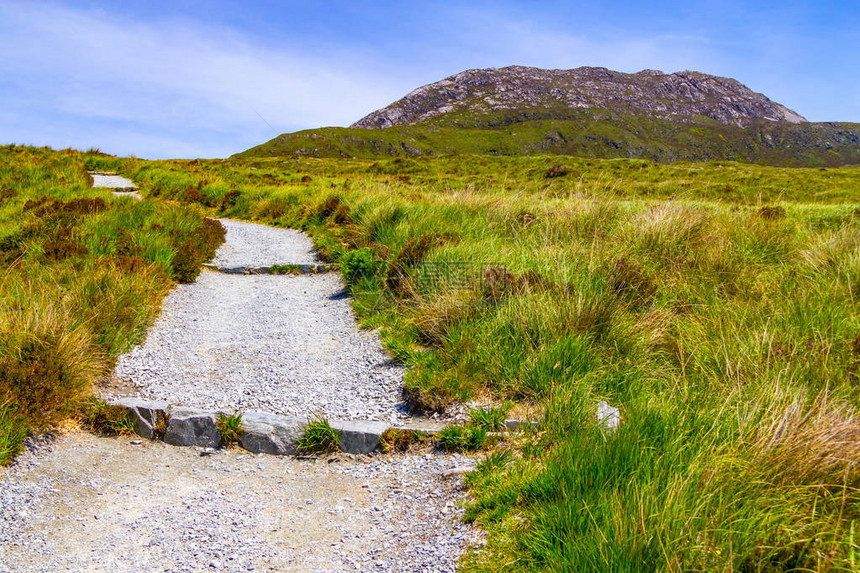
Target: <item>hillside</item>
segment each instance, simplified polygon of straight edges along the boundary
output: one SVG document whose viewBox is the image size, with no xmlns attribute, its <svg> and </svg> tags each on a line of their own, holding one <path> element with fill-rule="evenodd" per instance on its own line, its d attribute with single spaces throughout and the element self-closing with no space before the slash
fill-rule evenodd
<svg viewBox="0 0 860 573">
<path fill-rule="evenodd" d="M 663 162 L 729 160 L 781 166 L 832 166 L 860 163 L 860 123 L 808 123 L 802 116 L 733 80 L 694 72 L 669 74 L 648 70 L 630 75 L 599 68 L 581 68 L 574 70 L 541 70 L 533 68 L 510 67 L 497 70 L 470 70 L 420 88 L 383 109 L 371 113 L 348 128 L 323 128 L 284 134 L 237 155 L 253 157 L 292 156 L 379 158 L 383 157 L 448 154 L 524 155 L 546 153 L 598 158 L 642 158 Z"/>
</svg>

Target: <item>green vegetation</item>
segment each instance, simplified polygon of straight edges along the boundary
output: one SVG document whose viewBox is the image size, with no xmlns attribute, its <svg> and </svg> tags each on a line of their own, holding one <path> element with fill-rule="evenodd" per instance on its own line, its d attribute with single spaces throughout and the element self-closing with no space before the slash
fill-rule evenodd
<svg viewBox="0 0 860 573">
<path fill-rule="evenodd" d="M 270 269 L 270 273 L 274 275 L 285 274 L 296 275 L 301 273 L 301 266 L 294 264 L 287 264 L 283 265 L 273 265 Z"/>
<path fill-rule="evenodd" d="M 112 405 L 97 397 L 91 396 L 78 400 L 75 405 L 74 417 L 85 427 L 94 432 L 107 435 L 130 435 L 134 433 L 134 422 L 131 415 L 124 407 Z"/>
<path fill-rule="evenodd" d="M 242 414 L 227 415 L 219 412 L 216 422 L 216 424 L 220 437 L 220 446 L 225 447 L 234 444 L 239 444 L 241 435 L 241 422 Z"/>
<path fill-rule="evenodd" d="M 303 453 L 325 453 L 339 451 L 340 449 L 339 441 L 340 437 L 340 432 L 334 430 L 326 419 L 320 415 L 315 415 L 314 419 L 309 419 L 303 436 L 298 441 L 298 450 Z"/>
<path fill-rule="evenodd" d="M 857 551 L 853 534 L 860 518 L 860 420 L 857 415 L 860 366 L 860 167 L 787 169 L 728 162 L 668 165 L 627 159 L 461 156 L 366 160 L 290 158 L 152 162 L 98 158 L 101 168 L 119 170 L 139 183 L 149 209 L 187 209 L 307 230 L 326 259 L 340 264 L 363 326 L 380 329 L 387 349 L 410 368 L 405 383 L 414 407 L 432 411 L 469 398 L 541 412 L 540 432 L 524 432 L 501 451 L 490 454 L 467 479 L 475 498 L 466 515 L 489 531 L 488 546 L 465 559 L 465 570 L 630 570 L 853 570 Z M 51 340 L 51 356 L 79 356 L 67 350 L 83 324 L 89 332 L 96 321 L 67 318 L 67 338 Z M 594 420 L 599 399 L 621 408 L 622 425 L 612 433 L 602 432 Z M 93 359 L 69 364 L 66 380 L 85 379 L 99 364 Z M 337 444 L 335 430 L 317 419 L 317 439 Z M 49 250 L 40 239 L 23 249 L 27 261 Z M 449 430 L 451 440 L 471 444 L 471 429 Z M 16 280 L 43 276 L 34 267 Z M 4 306 L 22 314 L 30 303 Z M 79 215 L 82 222 L 112 212 Z M 171 271 L 153 259 L 162 277 Z"/>
<path fill-rule="evenodd" d="M 482 428 L 470 425 L 454 425 L 443 428 L 436 437 L 438 446 L 445 450 L 453 452 L 475 451 L 481 448 L 485 443 L 487 439 L 487 432 Z"/>
<path fill-rule="evenodd" d="M 834 166 L 860 163 L 860 123 L 815 123 L 793 124 L 760 120 L 747 128 L 725 125 L 705 117 L 693 123 L 650 118 L 639 115 L 596 110 L 578 111 L 567 110 L 562 114 L 547 112 L 546 118 L 534 113 L 471 117 L 444 117 L 412 126 L 400 126 L 383 129 L 323 128 L 284 134 L 234 157 L 356 158 L 367 159 L 457 154 L 484 154 L 498 156 L 511 156 L 549 153 L 592 158 L 641 158 L 665 163 L 679 161 L 736 161 L 779 166 Z"/>
<path fill-rule="evenodd" d="M 786 169 L 731 163 L 663 165 L 640 160 L 466 156 L 383 160 L 259 159 L 135 164 L 127 171 L 151 195 L 198 203 L 230 216 L 308 230 L 327 259 L 341 264 L 363 325 L 380 329 L 387 349 L 410 367 L 405 384 L 415 407 L 429 409 L 472 398 L 514 402 L 542 413 L 541 431 L 522 434 L 515 447 L 489 457 L 469 479 L 476 500 L 467 514 L 490 532 L 487 550 L 466 560 L 469 570 L 549 570 L 711 570 L 850 569 L 855 551 L 851 525 L 860 518 L 856 414 L 860 345 L 857 299 L 860 282 L 860 168 Z M 595 426 L 595 406 L 602 398 L 621 408 L 623 424 L 609 435 Z M 449 430 L 460 442 L 467 430 Z"/>
<path fill-rule="evenodd" d="M 475 408 L 470 410 L 470 425 L 484 430 L 490 432 L 500 431 L 504 430 L 506 416 L 511 406 L 510 404 L 506 404 L 496 407 L 483 407 Z"/>
<path fill-rule="evenodd" d="M 76 402 L 89 396 L 96 381 L 109 372 L 116 357 L 141 341 L 164 296 L 175 281 L 193 281 L 201 262 L 211 257 L 224 235 L 221 225 L 206 218 L 202 207 L 112 197 L 111 191 L 92 189 L 87 167 L 102 160 L 98 154 L 7 146 L 0 148 L 0 406 L 0 464 L 8 462 L 18 450 L 21 441 L 30 429 L 39 430 L 77 412 Z"/>
</svg>

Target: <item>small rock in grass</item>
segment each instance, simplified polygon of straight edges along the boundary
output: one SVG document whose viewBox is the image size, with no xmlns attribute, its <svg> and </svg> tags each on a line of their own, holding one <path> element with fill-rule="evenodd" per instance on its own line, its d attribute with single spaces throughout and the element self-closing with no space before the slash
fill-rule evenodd
<svg viewBox="0 0 860 573">
<path fill-rule="evenodd" d="M 597 407 L 597 419 L 598 425 L 607 430 L 612 431 L 616 429 L 620 424 L 620 413 L 619 409 L 611 406 L 605 401 L 599 401 Z"/>
</svg>

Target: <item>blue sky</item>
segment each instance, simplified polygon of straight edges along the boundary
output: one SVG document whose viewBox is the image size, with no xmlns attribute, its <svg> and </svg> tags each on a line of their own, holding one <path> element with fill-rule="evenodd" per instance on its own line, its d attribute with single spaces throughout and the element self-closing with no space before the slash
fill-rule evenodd
<svg viewBox="0 0 860 573">
<path fill-rule="evenodd" d="M 550 68 L 601 66 L 629 73 L 648 68 L 670 72 L 688 69 L 735 78 L 814 121 L 860 121 L 860 0 L 668 1 L 453 1 L 248 1 L 150 0 L 41 2 L 0 0 L 0 142 L 82 148 L 96 147 L 110 153 L 150 158 L 227 156 L 272 138 L 277 133 L 330 125 L 345 126 L 423 85 L 469 68 L 527 65 Z"/>
</svg>

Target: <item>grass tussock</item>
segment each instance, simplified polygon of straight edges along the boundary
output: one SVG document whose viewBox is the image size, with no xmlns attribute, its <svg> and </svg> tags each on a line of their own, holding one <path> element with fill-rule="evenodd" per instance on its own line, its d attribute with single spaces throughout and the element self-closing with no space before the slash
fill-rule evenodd
<svg viewBox="0 0 860 573">
<path fill-rule="evenodd" d="M 220 412 L 216 420 L 216 424 L 220 437 L 220 447 L 226 447 L 240 442 L 241 436 L 242 414 L 237 414 L 227 415 Z"/>
<path fill-rule="evenodd" d="M 298 451 L 306 454 L 335 452 L 340 450 L 340 433 L 334 429 L 326 419 L 320 415 L 315 415 L 314 418 L 308 420 L 304 434 L 298 441 Z"/>
</svg>

